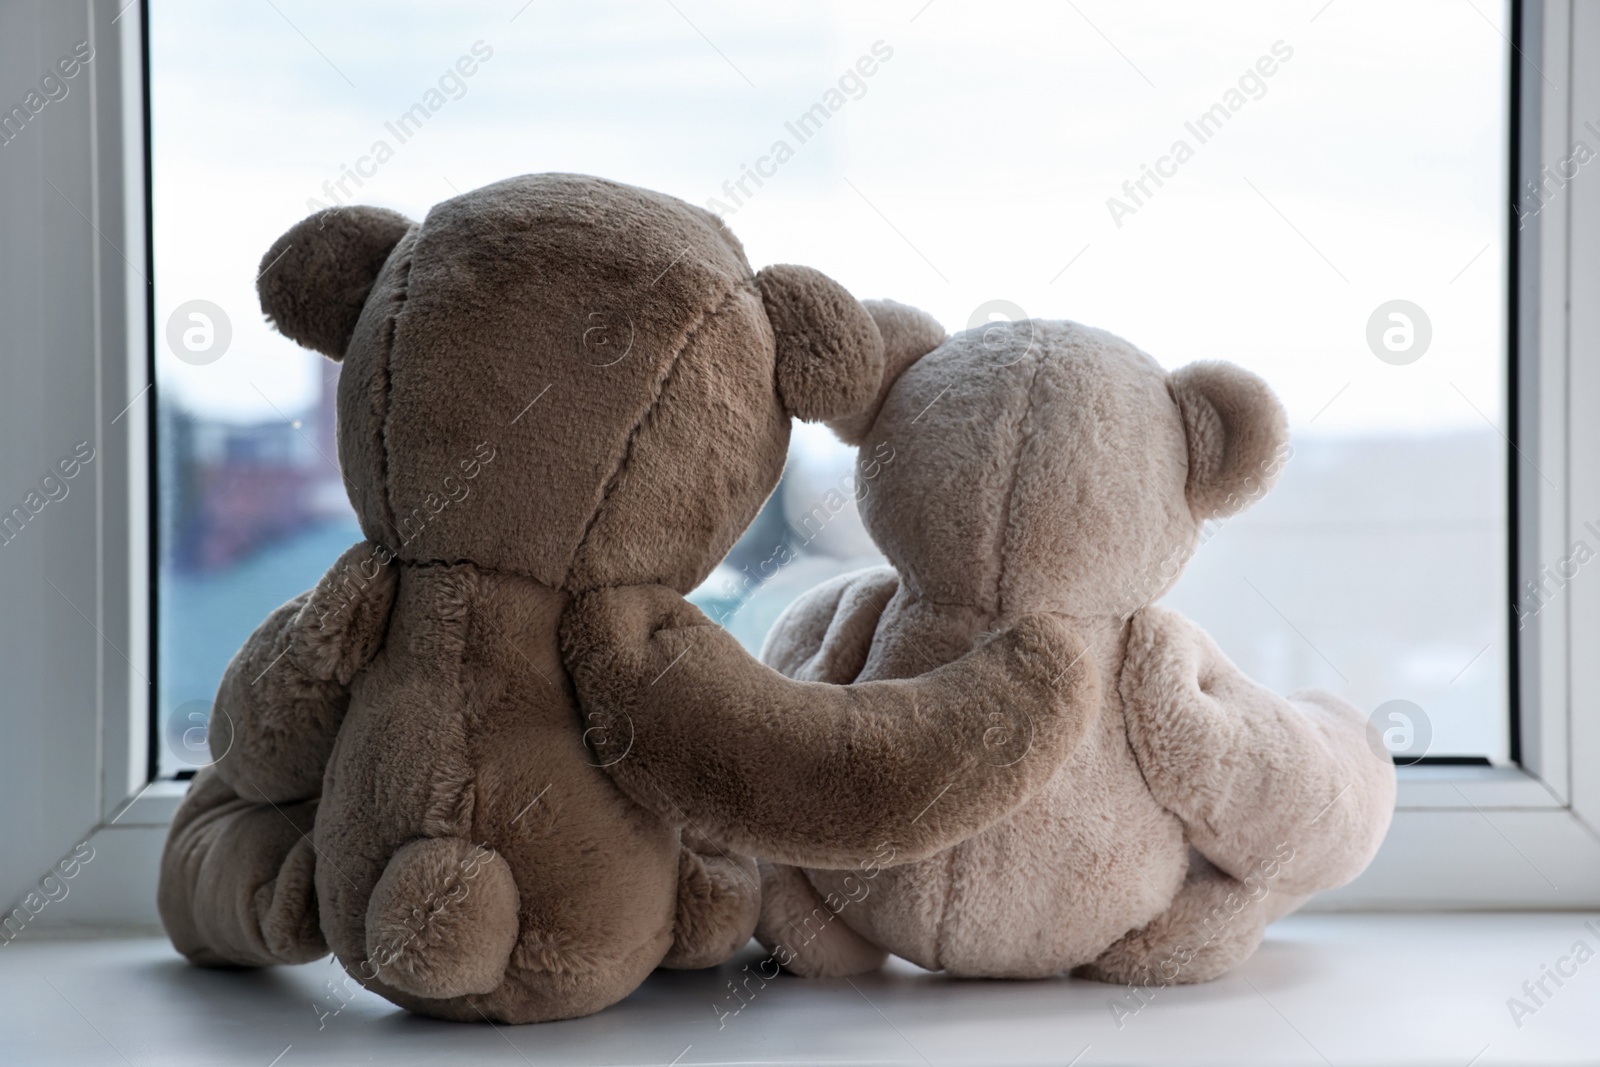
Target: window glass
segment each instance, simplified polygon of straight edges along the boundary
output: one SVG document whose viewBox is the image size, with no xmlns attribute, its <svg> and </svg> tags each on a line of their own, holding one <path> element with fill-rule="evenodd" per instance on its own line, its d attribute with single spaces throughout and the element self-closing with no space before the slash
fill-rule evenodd
<svg viewBox="0 0 1600 1067">
<path fill-rule="evenodd" d="M 518 172 L 585 171 L 665 191 L 723 212 L 756 265 L 795 261 L 823 269 L 862 297 L 887 296 L 928 309 L 953 332 L 1001 313 L 1072 319 L 1118 332 L 1172 369 L 1197 359 L 1229 359 L 1266 376 L 1288 407 L 1295 449 L 1275 492 L 1211 532 L 1168 602 L 1201 622 L 1244 670 L 1274 690 L 1327 686 L 1372 712 L 1403 699 L 1416 748 L 1504 759 L 1507 749 L 1505 338 L 1508 21 L 1503 5 L 1447 2 L 1074 3 L 676 3 L 234 4 L 152 0 L 150 18 L 161 490 L 160 701 L 167 772 L 204 760 L 195 731 L 230 655 L 273 607 L 309 586 L 358 534 L 337 470 L 331 407 L 337 368 L 275 334 L 262 322 L 252 287 L 260 255 L 286 227 L 320 205 L 365 202 L 420 215 L 441 199 Z M 820 579 L 880 559 L 846 498 L 853 454 L 818 427 L 797 431 L 789 472 L 766 512 L 696 598 L 753 649 L 783 606 Z M 799 551 L 787 567 L 763 567 L 781 542 Z"/>
</svg>

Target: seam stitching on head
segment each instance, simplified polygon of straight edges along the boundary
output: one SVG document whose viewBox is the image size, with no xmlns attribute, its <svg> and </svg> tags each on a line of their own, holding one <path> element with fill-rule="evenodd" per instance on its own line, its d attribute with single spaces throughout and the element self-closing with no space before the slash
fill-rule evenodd
<svg viewBox="0 0 1600 1067">
<path fill-rule="evenodd" d="M 1029 435 L 1024 432 L 1030 423 L 1035 409 L 1035 387 L 1044 362 L 1042 356 L 1035 356 L 1025 395 L 1026 405 L 1015 425 L 1017 440 L 1012 457 L 1009 483 L 1004 499 L 1001 520 L 998 526 L 998 562 L 995 587 L 995 614 L 997 618 L 1004 616 L 1004 593 L 1011 538 L 1011 519 L 1014 508 L 1014 499 L 1020 480 L 1020 465 Z"/>
<path fill-rule="evenodd" d="M 575 546 L 567 567 L 563 588 L 571 590 L 575 570 L 589 537 L 607 506 L 624 472 L 628 468 L 639 433 L 655 414 L 658 406 L 681 362 L 681 358 L 705 324 L 720 314 L 741 295 L 741 289 L 735 288 L 726 292 L 715 305 L 702 311 L 700 316 L 685 333 L 683 340 L 670 357 L 663 372 L 658 378 L 653 396 L 629 431 L 617 462 L 604 484 L 599 498 Z"/>
<path fill-rule="evenodd" d="M 482 576 L 499 580 L 512 579 L 527 582 L 549 592 L 560 594 L 567 593 L 563 587 L 555 586 L 531 572 L 503 566 L 490 566 L 462 557 L 449 558 L 435 557 L 403 560 L 397 557 L 388 565 L 420 571 L 446 571 L 468 567 Z"/>
<path fill-rule="evenodd" d="M 398 265 L 397 291 L 392 299 L 393 309 L 390 315 L 378 370 L 382 377 L 380 396 L 382 409 L 379 420 L 378 462 L 380 467 L 381 505 L 385 514 L 381 517 L 395 537 L 397 546 L 405 544 L 395 521 L 394 495 L 390 477 L 392 466 L 389 461 L 389 428 L 392 412 L 392 357 L 397 337 L 398 319 L 408 299 L 409 283 L 416 243 L 414 238 L 413 242 Z M 402 236 L 400 244 L 404 242 L 409 234 Z"/>
</svg>

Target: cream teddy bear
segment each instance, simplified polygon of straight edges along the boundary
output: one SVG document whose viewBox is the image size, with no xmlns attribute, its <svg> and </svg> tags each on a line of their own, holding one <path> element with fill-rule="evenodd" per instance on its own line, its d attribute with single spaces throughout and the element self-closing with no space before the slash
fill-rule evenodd
<svg viewBox="0 0 1600 1067">
<path fill-rule="evenodd" d="M 868 302 L 889 353 L 878 405 L 830 425 L 865 457 L 891 446 L 895 455 L 859 502 L 864 524 L 893 566 L 845 575 L 802 596 L 771 630 L 762 658 L 792 678 L 840 683 L 914 676 L 961 656 L 989 633 L 1028 613 L 1052 613 L 1084 636 L 1102 684 L 1099 717 L 1076 752 L 1008 818 L 932 858 L 870 871 L 763 864 L 762 942 L 794 973 L 837 977 L 876 968 L 888 953 L 959 976 L 1034 977 L 1069 971 L 1114 982 L 1191 982 L 1211 979 L 1253 953 L 1268 922 L 1364 870 L 1385 835 L 1396 795 L 1393 765 L 1370 743 L 1363 714 L 1333 694 L 1311 690 L 1283 699 L 1240 674 L 1199 626 L 1154 602 L 1176 579 L 1207 521 L 1235 513 L 1270 489 L 1284 458 L 1288 430 L 1280 404 L 1260 378 L 1228 363 L 1203 361 L 1171 373 L 1115 335 L 1069 322 L 1035 321 L 968 331 L 947 339 L 932 318 L 899 304 Z"/>
</svg>

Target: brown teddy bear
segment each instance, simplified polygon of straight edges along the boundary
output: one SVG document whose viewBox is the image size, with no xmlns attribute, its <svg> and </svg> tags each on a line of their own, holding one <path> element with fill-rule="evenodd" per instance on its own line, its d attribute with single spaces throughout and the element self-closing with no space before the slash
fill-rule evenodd
<svg viewBox="0 0 1600 1067">
<path fill-rule="evenodd" d="M 561 648 L 577 673 L 625 669 L 649 656 L 659 626 L 699 616 L 678 596 L 699 584 L 753 519 L 784 467 L 791 418 L 841 418 L 875 404 L 885 356 L 875 320 L 837 284 L 810 268 L 780 265 L 753 274 L 738 243 L 713 215 L 672 198 L 589 177 L 540 174 L 495 184 L 435 206 L 421 224 L 372 207 L 324 210 L 292 228 L 265 254 L 259 288 L 264 311 L 286 336 L 344 363 L 338 398 L 340 466 L 367 540 L 348 551 L 315 589 L 276 611 L 235 656 L 220 687 L 210 735 L 216 762 L 198 774 L 169 834 L 158 902 L 173 943 L 196 964 L 254 965 L 315 959 L 330 947 L 355 978 L 403 1007 L 446 1018 L 528 1022 L 589 1014 L 626 996 L 656 966 L 711 966 L 746 944 L 758 916 L 756 851 L 804 864 L 846 866 L 883 841 L 910 858 L 931 855 L 995 822 L 1041 786 L 1082 737 L 1099 698 L 1081 643 L 1056 619 L 1027 617 L 965 659 L 920 678 L 838 688 L 789 680 L 748 657 L 719 629 L 677 653 L 701 684 L 686 692 L 669 663 L 615 702 L 576 695 Z M 1032 709 L 1024 752 L 992 736 L 994 706 Z"/>
<path fill-rule="evenodd" d="M 1035 321 L 968 331 L 948 339 L 933 319 L 903 305 L 870 303 L 889 355 L 880 400 L 831 426 L 864 457 L 887 444 L 897 455 L 859 504 L 864 524 L 893 566 L 848 574 L 806 593 L 773 625 L 762 658 L 792 678 L 838 683 L 911 677 L 955 659 L 1012 620 L 1049 612 L 1083 635 L 1102 684 L 1098 721 L 1048 782 L 1005 820 L 926 860 L 867 868 L 802 864 L 762 851 L 763 901 L 758 935 L 778 964 L 805 976 L 845 976 L 878 967 L 889 953 L 959 976 L 1037 977 L 1071 970 L 1106 981 L 1166 984 L 1209 980 L 1252 954 L 1269 921 L 1363 871 L 1387 831 L 1395 795 L 1394 767 L 1371 746 L 1362 714 L 1332 694 L 1312 690 L 1284 700 L 1243 676 L 1195 624 L 1153 603 L 1175 580 L 1207 521 L 1238 512 L 1270 488 L 1284 459 L 1288 431 L 1281 406 L 1261 379 L 1229 363 L 1200 362 L 1171 373 L 1119 337 L 1072 323 Z M 700 664 L 684 663 L 677 685 L 701 685 Z M 612 692 L 644 681 L 615 677 Z"/>
</svg>

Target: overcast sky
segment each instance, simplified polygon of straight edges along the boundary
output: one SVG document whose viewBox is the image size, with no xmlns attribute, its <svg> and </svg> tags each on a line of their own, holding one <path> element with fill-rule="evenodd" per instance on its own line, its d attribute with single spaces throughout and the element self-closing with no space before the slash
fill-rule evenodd
<svg viewBox="0 0 1600 1067">
<path fill-rule="evenodd" d="M 987 300 L 1005 299 L 1037 317 L 1077 319 L 1122 334 L 1171 368 L 1198 358 L 1227 358 L 1263 373 L 1286 401 L 1296 433 L 1426 432 L 1498 419 L 1502 393 L 1504 255 L 1505 11 L 1490 0 L 1308 0 L 1302 3 L 923 2 L 748 5 L 709 0 L 439 4 L 152 0 L 157 316 L 197 297 L 221 304 L 233 323 L 233 346 L 219 362 L 194 367 L 161 353 L 162 388 L 184 406 L 239 420 L 301 409 L 311 394 L 311 359 L 263 326 L 251 286 L 261 252 L 380 137 L 396 152 L 352 197 L 419 216 L 441 198 L 517 173 L 557 170 L 596 173 L 705 203 L 783 139 L 794 152 L 728 219 L 757 266 L 792 260 L 824 269 L 861 297 L 888 296 L 928 308 L 954 332 Z M 1432 321 L 1431 349 L 1408 367 L 1381 363 L 1366 346 L 1367 319 L 1379 304 L 1398 297 L 1420 304 Z M 385 130 L 480 40 L 494 53 L 405 145 Z M 816 136 L 802 144 L 787 128 L 878 43 L 892 52 Z M 1278 45 L 1272 71 L 1204 144 L 1187 128 Z M 1122 190 L 1182 140 L 1194 153 L 1138 206 Z M 1113 220 L 1111 196 L 1138 209 Z"/>
</svg>

